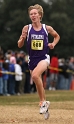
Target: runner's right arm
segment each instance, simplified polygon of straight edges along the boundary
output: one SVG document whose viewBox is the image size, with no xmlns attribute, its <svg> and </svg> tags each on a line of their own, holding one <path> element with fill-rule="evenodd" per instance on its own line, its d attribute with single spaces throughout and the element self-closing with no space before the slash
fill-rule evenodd
<svg viewBox="0 0 74 124">
<path fill-rule="evenodd" d="M 21 48 L 24 44 L 24 42 L 27 36 L 28 29 L 28 25 L 27 25 L 23 27 L 21 36 L 20 37 L 18 41 L 18 47 Z"/>
</svg>

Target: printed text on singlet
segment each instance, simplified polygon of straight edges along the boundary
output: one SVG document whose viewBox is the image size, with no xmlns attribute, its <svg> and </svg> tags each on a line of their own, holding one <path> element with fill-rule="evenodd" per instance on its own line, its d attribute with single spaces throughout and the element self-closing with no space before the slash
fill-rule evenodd
<svg viewBox="0 0 74 124">
<path fill-rule="evenodd" d="M 31 37 L 32 41 L 31 39 L 31 49 L 34 50 L 43 50 L 43 47 L 44 35 L 40 35 L 32 34 Z"/>
</svg>

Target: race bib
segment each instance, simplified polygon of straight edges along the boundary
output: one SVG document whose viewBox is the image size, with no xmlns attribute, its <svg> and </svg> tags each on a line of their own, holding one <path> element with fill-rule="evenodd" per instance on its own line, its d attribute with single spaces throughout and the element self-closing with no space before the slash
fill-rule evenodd
<svg viewBox="0 0 74 124">
<path fill-rule="evenodd" d="M 31 49 L 34 50 L 43 50 L 43 40 L 32 40 L 31 43 Z"/>
</svg>

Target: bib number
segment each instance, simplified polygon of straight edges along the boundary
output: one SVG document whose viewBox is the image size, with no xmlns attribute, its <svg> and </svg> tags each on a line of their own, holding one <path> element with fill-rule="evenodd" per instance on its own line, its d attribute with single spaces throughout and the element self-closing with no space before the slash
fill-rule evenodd
<svg viewBox="0 0 74 124">
<path fill-rule="evenodd" d="M 43 40 L 32 40 L 31 43 L 31 49 L 34 50 L 43 50 Z"/>
</svg>

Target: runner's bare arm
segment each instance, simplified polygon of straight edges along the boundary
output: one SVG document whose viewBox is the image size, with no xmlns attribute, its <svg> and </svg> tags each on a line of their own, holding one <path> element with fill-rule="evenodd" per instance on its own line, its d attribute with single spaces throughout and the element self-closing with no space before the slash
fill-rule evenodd
<svg viewBox="0 0 74 124">
<path fill-rule="evenodd" d="M 51 48 L 49 49 L 53 49 L 58 42 L 59 42 L 60 38 L 59 34 L 50 26 L 46 26 L 46 28 L 49 34 L 50 33 L 54 38 L 53 42 L 48 44 L 48 46 Z"/>
<path fill-rule="evenodd" d="M 28 29 L 28 25 L 27 25 L 23 27 L 21 36 L 20 37 L 18 41 L 18 47 L 21 48 L 24 44 L 24 42 L 27 36 Z"/>
</svg>

